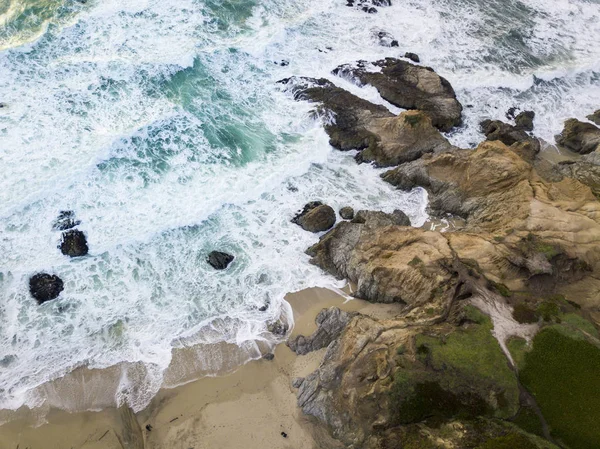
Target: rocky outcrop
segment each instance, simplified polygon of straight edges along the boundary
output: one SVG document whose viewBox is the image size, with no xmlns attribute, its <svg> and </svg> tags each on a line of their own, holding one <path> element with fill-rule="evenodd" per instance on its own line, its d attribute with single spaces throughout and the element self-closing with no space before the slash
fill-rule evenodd
<svg viewBox="0 0 600 449">
<path fill-rule="evenodd" d="M 46 273 L 37 273 L 30 278 L 29 283 L 29 289 L 31 294 L 37 301 L 40 304 L 57 298 L 64 289 L 63 281 L 57 276 Z"/>
<path fill-rule="evenodd" d="M 499 141 L 510 147 L 525 160 L 532 162 L 540 150 L 540 143 L 538 139 L 529 135 L 522 126 L 513 126 L 498 120 L 485 120 L 479 124 L 488 141 Z M 524 113 L 520 113 L 517 118 L 521 117 Z"/>
<path fill-rule="evenodd" d="M 600 108 L 598 111 L 597 109 L 594 113 L 587 116 L 588 119 L 598 125 L 600 125 Z"/>
<path fill-rule="evenodd" d="M 72 257 L 80 257 L 88 254 L 89 248 L 88 250 L 87 240 L 84 233 L 81 230 L 72 229 L 62 233 L 62 239 L 59 247 L 62 253 L 63 254 Z"/>
<path fill-rule="evenodd" d="M 362 84 L 368 84 L 374 86 L 385 100 L 398 107 L 406 109 L 417 109 L 427 113 L 430 117 L 434 126 L 443 131 L 448 131 L 461 123 L 462 108 L 450 83 L 444 78 L 436 74 L 431 68 L 412 64 L 406 61 L 390 58 L 372 63 L 373 69 L 369 69 L 369 65 L 364 62 L 360 62 L 355 65 L 344 65 L 334 69 L 334 74 L 352 79 Z"/>
<path fill-rule="evenodd" d="M 305 230 L 313 233 L 325 231 L 331 228 L 336 223 L 336 215 L 334 210 L 330 206 L 325 205 L 318 201 L 314 201 L 307 204 L 300 213 L 295 216 L 292 220 L 293 223 L 297 224 Z"/>
<path fill-rule="evenodd" d="M 532 111 L 524 111 L 520 113 L 515 117 L 515 122 L 516 128 L 521 129 L 527 131 L 533 131 L 534 127 L 533 121 L 535 117 L 535 113 Z"/>
<path fill-rule="evenodd" d="M 364 149 L 357 157 L 358 162 L 372 162 L 381 167 L 387 167 L 394 166 L 420 158 L 425 154 L 448 151 L 454 148 L 444 136 L 433 126 L 430 117 L 424 112 L 415 110 L 403 112 L 397 117 L 374 120 L 367 126 L 368 130 L 378 136 L 376 143 Z"/>
<path fill-rule="evenodd" d="M 327 309 L 323 309 L 316 317 L 317 330 L 312 335 L 307 337 L 300 335 L 292 339 L 288 340 L 287 345 L 291 350 L 300 355 L 304 355 L 309 353 L 326 347 L 339 336 L 350 320 L 354 315 L 334 307 Z"/>
<path fill-rule="evenodd" d="M 409 217 L 401 210 L 395 210 L 390 214 L 380 211 L 359 210 L 356 214 L 352 221 L 354 223 L 365 224 L 370 228 L 376 228 L 393 225 L 400 226 L 410 226 L 411 224 Z"/>
<path fill-rule="evenodd" d="M 600 151 L 600 128 L 590 123 L 582 122 L 576 119 L 570 119 L 565 122 L 563 131 L 558 135 L 556 137 L 556 142 L 560 145 L 565 147 L 572 151 L 582 154 L 587 154 L 596 151 Z"/>
<path fill-rule="evenodd" d="M 398 47 L 399 45 L 398 41 L 388 32 L 384 31 L 379 31 L 375 30 L 373 34 L 378 41 L 381 46 L 388 47 Z"/>
<path fill-rule="evenodd" d="M 393 114 L 383 106 L 374 104 L 358 97 L 338 87 L 325 79 L 291 78 L 280 81 L 298 100 L 306 100 L 319 103 L 316 112 L 325 118 L 325 130 L 330 138 L 330 143 L 333 147 L 343 151 L 352 150 L 361 150 L 377 144 L 378 136 L 369 129 L 375 119 L 388 118 L 394 118 Z"/>
<path fill-rule="evenodd" d="M 226 269 L 232 261 L 236 258 L 232 255 L 224 252 L 217 251 L 213 251 L 209 253 L 207 259 L 207 263 L 211 265 L 214 269 L 218 270 L 222 270 Z"/>
</svg>

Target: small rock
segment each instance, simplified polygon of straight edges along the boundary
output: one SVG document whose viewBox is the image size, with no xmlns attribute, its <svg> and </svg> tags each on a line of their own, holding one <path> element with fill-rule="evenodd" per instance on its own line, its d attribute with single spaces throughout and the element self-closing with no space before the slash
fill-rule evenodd
<svg viewBox="0 0 600 449">
<path fill-rule="evenodd" d="M 281 323 L 280 321 L 276 321 L 278 322 L 273 322 L 268 324 L 267 327 L 268 331 L 275 335 L 279 336 L 283 336 L 287 334 L 289 328 L 288 324 Z"/>
<path fill-rule="evenodd" d="M 148 432 L 152 431 L 153 427 L 149 424 L 148 423 L 145 427 Z"/>
<path fill-rule="evenodd" d="M 268 353 L 261 357 L 265 360 L 270 361 L 274 360 L 275 357 L 273 353 Z"/>
<path fill-rule="evenodd" d="M 533 131 L 534 127 L 533 121 L 535 117 L 535 113 L 532 111 L 523 111 L 516 116 L 515 119 L 516 128 L 521 129 L 527 131 Z"/>
<path fill-rule="evenodd" d="M 386 47 L 397 47 L 398 45 L 398 41 L 394 39 L 394 38 L 389 32 L 385 31 L 377 31 L 376 30 L 375 35 L 379 42 L 379 45 Z"/>
<path fill-rule="evenodd" d="M 227 268 L 229 264 L 233 261 L 235 257 L 227 253 L 222 252 L 218 251 L 212 251 L 207 258 L 207 262 L 214 268 L 218 270 L 223 270 Z"/>
<path fill-rule="evenodd" d="M 57 298 L 64 288 L 63 281 L 58 276 L 45 273 L 37 273 L 30 278 L 29 283 L 30 293 L 38 302 L 40 304 Z"/>
<path fill-rule="evenodd" d="M 396 40 L 392 40 L 390 44 L 390 47 L 399 47 L 399 42 Z"/>
<path fill-rule="evenodd" d="M 506 118 L 510 120 L 511 120 L 515 119 L 518 108 L 516 107 L 510 107 L 506 114 Z"/>
<path fill-rule="evenodd" d="M 354 217 L 354 209 L 351 207 L 344 207 L 339 210 L 339 213 L 342 219 L 347 220 L 352 220 Z"/>
<path fill-rule="evenodd" d="M 82 231 L 72 229 L 67 231 L 62 234 L 62 239 L 61 243 L 59 247 L 63 254 L 72 257 L 79 257 L 88 254 L 89 248 L 88 250 L 87 241 L 85 235 Z"/>
<path fill-rule="evenodd" d="M 67 230 L 79 225 L 82 222 L 75 220 L 75 216 L 74 212 L 70 210 L 60 211 L 58 216 L 51 228 L 56 231 L 62 231 Z"/>
<path fill-rule="evenodd" d="M 288 435 L 286 435 L 288 434 L 282 431 L 281 434 L 281 435 L 283 438 L 287 438 Z"/>
<path fill-rule="evenodd" d="M 370 14 L 372 14 L 377 13 L 377 9 L 373 7 L 363 6 L 361 10 Z"/>
<path fill-rule="evenodd" d="M 406 52 L 408 53 L 405 53 L 404 57 L 416 63 L 420 63 L 420 59 L 418 55 L 414 53 L 410 52 Z"/>
<path fill-rule="evenodd" d="M 336 215 L 334 210 L 329 206 L 318 201 L 307 203 L 300 213 L 295 216 L 292 220 L 293 223 L 297 224 L 305 230 L 313 233 L 325 231 L 333 227 L 336 221 Z"/>
</svg>

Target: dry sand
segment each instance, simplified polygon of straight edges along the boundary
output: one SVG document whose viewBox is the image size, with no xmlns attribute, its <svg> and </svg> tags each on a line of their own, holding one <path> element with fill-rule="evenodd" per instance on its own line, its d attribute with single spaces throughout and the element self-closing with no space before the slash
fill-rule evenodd
<svg viewBox="0 0 600 449">
<path fill-rule="evenodd" d="M 303 416 L 296 404 L 295 390 L 291 385 L 292 378 L 305 376 L 317 368 L 324 354 L 324 349 L 305 356 L 297 356 L 282 343 L 275 350 L 274 361 L 259 360 L 248 363 L 231 374 L 220 377 L 205 377 L 176 388 L 161 390 L 146 409 L 134 416 L 129 409 L 107 408 L 98 412 L 70 413 L 53 409 L 47 414 L 45 424 L 35 427 L 35 420 L 30 417 L 11 421 L 0 427 L 0 449 L 100 449 L 142 448 L 155 449 L 253 449 L 278 448 L 311 449 L 325 446 L 324 441 L 329 437 L 307 417 Z M 327 289 L 308 289 L 297 293 L 289 294 L 287 298 L 293 308 L 295 325 L 292 335 L 308 335 L 315 330 L 314 318 L 321 309 L 333 306 L 379 316 L 389 316 L 399 312 L 397 306 L 372 305 L 358 300 L 346 301 L 345 297 Z"/>
</svg>

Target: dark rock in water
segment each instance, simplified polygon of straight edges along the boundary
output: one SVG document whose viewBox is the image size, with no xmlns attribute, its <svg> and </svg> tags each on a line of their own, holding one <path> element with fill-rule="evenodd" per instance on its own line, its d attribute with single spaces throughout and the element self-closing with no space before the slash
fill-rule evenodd
<svg viewBox="0 0 600 449">
<path fill-rule="evenodd" d="M 282 336 L 286 335 L 289 329 L 289 325 L 281 322 L 280 321 L 276 321 L 276 322 L 269 323 L 267 326 L 267 330 L 271 333 L 278 336 Z"/>
<path fill-rule="evenodd" d="M 509 108 L 506 114 L 505 113 L 506 118 L 510 120 L 514 120 L 516 117 L 517 113 L 519 110 L 519 108 L 517 107 L 513 107 Z"/>
<path fill-rule="evenodd" d="M 280 60 L 282 61 L 274 61 L 275 64 L 280 66 L 284 67 L 289 65 L 289 61 L 285 60 Z"/>
<path fill-rule="evenodd" d="M 377 9 L 373 7 L 365 6 L 363 6 L 362 9 L 363 11 L 368 13 L 371 14 L 377 13 Z"/>
<path fill-rule="evenodd" d="M 582 122 L 576 119 L 570 119 L 565 121 L 564 128 L 561 134 L 555 137 L 557 143 L 575 152 L 582 154 L 587 154 L 596 151 L 600 151 L 600 128 L 590 123 Z"/>
<path fill-rule="evenodd" d="M 340 209 L 339 213 L 342 219 L 347 220 L 352 220 L 354 217 L 354 209 L 350 207 L 344 207 Z"/>
<path fill-rule="evenodd" d="M 301 226 L 304 230 L 315 233 L 325 231 L 331 228 L 336 223 L 336 215 L 334 210 L 329 206 L 318 201 L 307 203 L 301 212 L 292 219 L 292 222 Z"/>
<path fill-rule="evenodd" d="M 222 252 L 218 251 L 212 251 L 208 256 L 207 261 L 212 267 L 218 270 L 223 270 L 227 268 L 230 263 L 234 260 L 234 256 L 227 253 Z"/>
<path fill-rule="evenodd" d="M 377 31 L 374 33 L 379 42 L 379 45 L 386 47 L 397 47 L 398 45 L 398 41 L 394 39 L 394 38 L 389 32 L 383 31 Z"/>
<path fill-rule="evenodd" d="M 600 109 L 598 110 L 597 110 L 592 114 L 587 116 L 588 119 L 598 125 L 600 125 Z"/>
<path fill-rule="evenodd" d="M 37 301 L 40 304 L 57 298 L 64 288 L 63 281 L 58 276 L 45 273 L 37 273 L 30 278 L 29 283 L 30 293 Z"/>
<path fill-rule="evenodd" d="M 416 109 L 426 112 L 431 118 L 433 125 L 443 131 L 448 131 L 462 122 L 462 106 L 458 101 L 451 85 L 445 78 L 439 76 L 430 67 L 418 66 L 406 61 L 391 58 L 372 63 L 379 71 L 369 70 L 365 64 L 343 65 L 333 70 L 333 74 L 353 79 L 363 84 L 369 84 L 375 87 L 383 98 L 387 101 L 398 107 L 406 109 Z"/>
<path fill-rule="evenodd" d="M 270 361 L 274 360 L 275 357 L 273 353 L 268 353 L 261 357 L 265 360 Z"/>
<path fill-rule="evenodd" d="M 371 0 L 371 3 L 375 6 L 384 7 L 391 6 L 391 0 Z"/>
<path fill-rule="evenodd" d="M 521 129 L 527 131 L 533 131 L 534 127 L 533 121 L 535 117 L 535 113 L 532 111 L 523 111 L 516 116 L 515 119 L 516 128 Z"/>
<path fill-rule="evenodd" d="M 326 347 L 339 336 L 354 315 L 350 313 L 343 311 L 336 307 L 321 310 L 315 319 L 318 328 L 311 336 L 307 337 L 301 335 L 287 341 L 287 346 L 298 355 L 304 355 L 309 353 Z"/>
<path fill-rule="evenodd" d="M 420 63 L 420 59 L 418 55 L 414 53 L 410 52 L 406 52 L 408 53 L 405 53 L 404 57 L 416 63 Z"/>
<path fill-rule="evenodd" d="M 410 226 L 411 224 L 409 217 L 401 210 L 396 210 L 391 214 L 380 211 L 359 210 L 352 221 L 352 223 L 365 224 L 371 228 L 376 228 L 386 226 Z"/>
<path fill-rule="evenodd" d="M 63 233 L 61 243 L 59 247 L 63 254 L 72 257 L 79 257 L 88 254 L 88 250 L 87 241 L 85 235 L 82 231 L 73 229 L 67 231 Z"/>
<path fill-rule="evenodd" d="M 75 213 L 70 210 L 65 211 L 61 211 L 52 226 L 52 229 L 56 231 L 62 231 L 67 230 L 73 228 L 81 223 L 80 221 L 75 219 Z"/>
</svg>

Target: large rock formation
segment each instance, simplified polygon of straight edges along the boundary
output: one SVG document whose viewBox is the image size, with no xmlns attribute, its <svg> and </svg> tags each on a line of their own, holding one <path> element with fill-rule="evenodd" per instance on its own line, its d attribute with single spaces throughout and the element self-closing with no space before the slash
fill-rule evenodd
<svg viewBox="0 0 600 449">
<path fill-rule="evenodd" d="M 346 137 L 361 136 L 358 159 L 393 168 L 382 175 L 384 180 L 403 190 L 424 187 L 429 193 L 429 213 L 435 218 L 462 217 L 462 226 L 448 233 L 411 228 L 401 215 L 359 210 L 351 221 L 340 222 L 307 251 L 313 263 L 335 276 L 355 283 L 355 296 L 369 301 L 402 304 L 399 314 L 387 320 L 358 315 L 347 320 L 333 320 L 332 333 L 321 328 L 311 337 L 297 337 L 289 346 L 301 353 L 328 345 L 322 365 L 308 377 L 295 380 L 301 409 L 327 426 L 333 436 L 350 448 L 557 448 L 597 447 L 600 437 L 592 423 L 600 413 L 595 394 L 585 395 L 595 387 L 593 376 L 578 375 L 600 359 L 600 204 L 598 200 L 600 156 L 593 124 L 568 121 L 561 141 L 586 156 L 556 164 L 540 157 L 540 142 L 526 131 L 532 128 L 533 114 L 519 114 L 516 127 L 496 120 L 481 124 L 487 139 L 474 150 L 454 149 L 432 126 L 430 112 L 408 111 L 396 117 L 363 100 L 352 103 L 350 95 L 327 83 L 294 90 L 302 98 L 320 102 L 320 114 L 332 113 L 326 126 L 333 142 L 349 142 Z M 380 73 L 369 71 L 367 65 L 340 68 L 337 73 L 374 85 L 387 100 L 402 91 L 402 74 L 414 70 L 389 61 L 379 64 Z M 543 369 L 555 344 L 573 348 L 573 353 L 561 358 L 547 372 Z M 588 404 L 589 416 L 580 421 L 578 403 Z M 323 323 L 339 314 L 329 311 L 320 318 Z M 541 327 L 541 337 L 526 345 Z M 523 386 L 515 372 L 524 369 Z M 343 126 L 337 125 L 338 112 Z"/>
<path fill-rule="evenodd" d="M 354 65 L 343 65 L 334 70 L 335 74 L 353 79 L 362 84 L 368 84 L 374 86 L 385 100 L 398 107 L 406 109 L 417 109 L 427 113 L 431 118 L 433 125 L 443 131 L 448 131 L 455 126 L 461 124 L 462 116 L 462 106 L 456 98 L 456 94 L 448 81 L 434 72 L 431 68 L 412 64 L 406 61 L 392 58 L 387 58 L 373 63 L 373 69 L 366 63 L 362 61 Z"/>
</svg>

